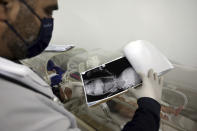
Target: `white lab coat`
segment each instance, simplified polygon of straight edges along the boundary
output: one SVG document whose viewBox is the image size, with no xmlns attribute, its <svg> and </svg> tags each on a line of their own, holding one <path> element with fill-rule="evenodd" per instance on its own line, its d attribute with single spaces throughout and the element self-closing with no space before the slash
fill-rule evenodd
<svg viewBox="0 0 197 131">
<path fill-rule="evenodd" d="M 60 103 L 56 102 L 57 98 L 53 94 L 50 87 L 39 77 L 32 71 L 28 67 L 14 63 L 6 59 L 0 57 L 0 131 L 79 131 L 74 116 L 66 110 L 64 108 Z"/>
</svg>

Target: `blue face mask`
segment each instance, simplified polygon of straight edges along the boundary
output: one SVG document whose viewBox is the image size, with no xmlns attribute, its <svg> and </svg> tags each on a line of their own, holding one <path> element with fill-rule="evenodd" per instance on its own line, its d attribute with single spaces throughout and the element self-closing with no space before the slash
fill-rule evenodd
<svg viewBox="0 0 197 131">
<path fill-rule="evenodd" d="M 52 36 L 53 28 L 53 18 L 45 18 L 41 19 L 37 14 L 24 0 L 20 0 L 37 18 L 41 21 L 41 25 L 39 33 L 36 40 L 35 40 L 31 43 L 29 43 L 26 41 L 25 40 L 16 30 L 7 20 L 4 21 L 8 26 L 17 36 L 18 37 L 26 44 L 27 48 L 27 52 L 26 57 L 29 58 L 33 57 L 39 54 L 44 51 L 47 46 L 48 46 Z"/>
</svg>

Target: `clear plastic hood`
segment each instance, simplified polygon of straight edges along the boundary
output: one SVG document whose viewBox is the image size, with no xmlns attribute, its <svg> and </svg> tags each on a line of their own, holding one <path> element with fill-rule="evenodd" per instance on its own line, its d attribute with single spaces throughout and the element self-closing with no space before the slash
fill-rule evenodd
<svg viewBox="0 0 197 131">
<path fill-rule="evenodd" d="M 66 72 L 63 78 L 66 85 L 70 84 L 71 86 L 77 82 L 77 86 L 72 86 L 70 87 L 73 92 L 75 92 L 70 100 L 65 103 L 65 108 L 71 112 L 75 115 L 80 128 L 87 131 L 91 131 L 95 129 L 105 131 L 119 131 L 123 126 L 133 115 L 137 107 L 136 100 L 130 92 L 124 94 L 119 97 L 109 100 L 117 105 L 118 109 L 114 109 L 114 106 L 111 107 L 110 104 L 106 105 L 99 105 L 95 107 L 91 108 L 87 108 L 85 100 L 82 89 L 81 81 L 72 75 L 73 73 L 76 77 L 77 73 L 79 73 L 104 63 L 112 60 L 123 55 L 121 53 L 105 51 L 99 49 L 89 52 L 83 49 L 77 49 L 73 49 L 67 52 L 54 54 L 55 53 L 44 53 L 32 59 L 26 60 L 22 62 L 30 67 L 41 76 L 50 84 L 47 73 L 46 66 L 48 59 L 53 60 L 56 65 L 66 70 Z M 172 65 L 176 68 L 164 75 L 164 88 L 162 94 L 162 106 L 160 115 L 161 119 L 160 131 L 197 131 L 197 106 L 196 102 L 197 98 L 197 68 L 176 64 Z"/>
</svg>

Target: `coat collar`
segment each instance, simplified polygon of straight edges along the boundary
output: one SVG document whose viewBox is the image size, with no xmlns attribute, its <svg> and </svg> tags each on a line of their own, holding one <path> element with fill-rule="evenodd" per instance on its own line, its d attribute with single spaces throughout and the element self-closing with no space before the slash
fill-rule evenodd
<svg viewBox="0 0 197 131">
<path fill-rule="evenodd" d="M 52 97 L 54 97 L 53 93 L 52 92 L 51 87 L 42 79 L 29 68 L 26 66 L 19 64 L 13 62 L 7 59 L 0 57 L 0 74 L 1 74 L 7 77 L 14 79 L 23 83 L 35 89 Z"/>
</svg>

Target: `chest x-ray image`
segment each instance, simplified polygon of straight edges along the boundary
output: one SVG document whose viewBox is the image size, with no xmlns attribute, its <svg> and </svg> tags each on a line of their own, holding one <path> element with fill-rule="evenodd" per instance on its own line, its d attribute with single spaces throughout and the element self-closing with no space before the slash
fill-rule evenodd
<svg viewBox="0 0 197 131">
<path fill-rule="evenodd" d="M 141 79 L 128 61 L 125 57 L 122 57 L 118 59 L 98 67 L 88 71 L 84 73 L 82 73 L 82 77 L 84 85 L 84 90 L 86 95 L 87 101 L 87 103 L 92 102 L 94 102 L 106 99 L 115 96 L 113 95 L 117 95 L 122 92 L 126 90 L 131 87 L 134 87 L 140 84 L 141 83 Z"/>
</svg>

